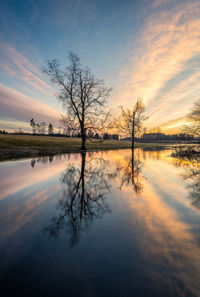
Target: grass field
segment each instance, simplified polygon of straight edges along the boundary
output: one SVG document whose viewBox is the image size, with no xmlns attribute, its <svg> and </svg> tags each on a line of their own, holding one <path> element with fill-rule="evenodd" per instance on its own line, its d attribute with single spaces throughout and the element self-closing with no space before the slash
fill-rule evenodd
<svg viewBox="0 0 200 297">
<path fill-rule="evenodd" d="M 0 159 L 10 158 L 27 157 L 46 155 L 53 155 L 61 153 L 70 152 L 76 152 L 80 151 L 81 142 L 81 138 L 73 138 L 55 137 L 45 136 L 23 135 L 11 135 L 8 134 L 4 135 L 0 135 Z M 86 142 L 86 146 L 88 150 L 99 150 L 120 149 L 131 148 L 131 142 L 127 141 L 107 140 L 103 142 L 96 141 L 93 143 L 89 141 Z M 161 146 L 161 144 L 136 144 L 136 147 L 140 146 L 145 147 L 152 147 Z"/>
</svg>

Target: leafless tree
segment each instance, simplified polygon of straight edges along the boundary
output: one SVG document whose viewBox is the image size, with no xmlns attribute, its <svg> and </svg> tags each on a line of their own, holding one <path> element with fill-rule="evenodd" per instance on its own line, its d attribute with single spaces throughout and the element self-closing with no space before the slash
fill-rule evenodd
<svg viewBox="0 0 200 297">
<path fill-rule="evenodd" d="M 50 123 L 48 126 L 48 133 L 49 135 L 53 135 L 54 132 L 54 128 L 52 124 Z"/>
<path fill-rule="evenodd" d="M 39 133 L 44 134 L 46 133 L 46 130 L 47 126 L 45 122 L 41 122 L 40 125 L 41 132 Z"/>
<path fill-rule="evenodd" d="M 144 116 L 145 107 L 141 98 L 138 98 L 136 103 L 131 110 L 130 108 L 125 109 L 121 106 L 121 113 L 115 124 L 116 127 L 120 132 L 121 133 L 126 136 L 131 137 L 132 143 L 132 149 L 134 148 L 135 136 L 140 132 L 141 132 L 143 124 L 143 121 L 147 119 L 148 118 Z"/>
<path fill-rule="evenodd" d="M 33 118 L 30 120 L 30 124 L 32 128 L 32 134 L 36 134 L 36 124 Z"/>
<path fill-rule="evenodd" d="M 105 105 L 110 94 L 111 89 L 104 86 L 104 81 L 98 79 L 94 77 L 89 68 L 81 65 L 79 57 L 75 53 L 69 52 L 69 65 L 62 70 L 57 60 L 47 61 L 47 65 L 44 71 L 49 77 L 52 82 L 56 84 L 59 88 L 58 98 L 62 103 L 68 114 L 77 120 L 79 124 L 82 142 L 81 149 L 84 150 L 86 149 L 85 143 L 86 141 L 86 131 L 92 127 L 93 129 L 97 128 L 101 122 L 102 116 L 105 115 Z"/>
</svg>

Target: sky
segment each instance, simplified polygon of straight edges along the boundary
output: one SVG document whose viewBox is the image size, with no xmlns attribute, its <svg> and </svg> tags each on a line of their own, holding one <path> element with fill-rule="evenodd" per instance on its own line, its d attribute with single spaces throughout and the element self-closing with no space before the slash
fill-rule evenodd
<svg viewBox="0 0 200 297">
<path fill-rule="evenodd" d="M 120 106 L 132 107 L 139 96 L 143 98 L 148 118 L 144 125 L 150 127 L 160 127 L 166 133 L 176 133 L 186 121 L 186 115 L 200 96 L 200 0 L 52 0 L 1 0 L 0 5 L 0 128 L 9 131 L 13 131 L 20 128 L 24 131 L 31 131 L 29 122 L 32 117 L 38 122 L 44 121 L 58 127 L 60 115 L 64 112 L 55 95 L 56 90 L 54 85 L 49 82 L 48 78 L 42 71 L 47 60 L 58 59 L 61 65 L 66 65 L 67 61 L 68 51 L 72 51 L 79 56 L 83 65 L 88 65 L 91 70 L 97 78 L 104 79 L 105 85 L 113 88 L 108 105 L 115 117 L 120 111 Z"/>
</svg>

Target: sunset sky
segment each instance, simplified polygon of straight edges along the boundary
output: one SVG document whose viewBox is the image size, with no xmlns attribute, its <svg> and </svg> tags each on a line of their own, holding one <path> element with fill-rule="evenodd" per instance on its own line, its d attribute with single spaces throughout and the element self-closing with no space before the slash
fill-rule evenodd
<svg viewBox="0 0 200 297">
<path fill-rule="evenodd" d="M 63 110 L 54 95 L 55 89 L 46 76 L 41 72 L 46 60 L 55 58 L 60 60 L 61 65 L 65 63 L 69 49 L 79 56 L 83 64 L 88 66 L 97 77 L 105 80 L 105 85 L 114 87 L 108 105 L 115 116 L 119 111 L 119 106 L 132 107 L 137 97 L 143 97 L 146 108 L 146 113 L 149 117 L 145 125 L 151 127 L 159 126 L 166 132 L 172 133 L 181 127 L 186 121 L 185 117 L 195 101 L 200 98 L 200 0 L 194 0 L 56 0 L 43 1 L 39 0 L 2 0 L 0 6 L 0 129 L 11 131 L 20 128 L 25 131 L 30 131 L 29 121 L 32 117 L 38 122 L 44 121 L 59 126 L 59 117 Z"/>
</svg>

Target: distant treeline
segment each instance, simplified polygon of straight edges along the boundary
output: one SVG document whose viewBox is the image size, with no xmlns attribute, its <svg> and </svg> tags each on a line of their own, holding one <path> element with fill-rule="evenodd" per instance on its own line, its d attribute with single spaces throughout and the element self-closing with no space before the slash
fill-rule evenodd
<svg viewBox="0 0 200 297">
<path fill-rule="evenodd" d="M 8 132 L 4 129 L 5 130 L 0 130 L 0 134 L 8 134 Z"/>
<path fill-rule="evenodd" d="M 140 142 L 148 143 L 149 142 L 178 142 L 182 141 L 186 142 L 190 142 L 198 140 L 199 139 L 195 138 L 191 135 L 180 133 L 182 134 L 172 134 L 170 135 L 162 133 L 145 133 L 139 138 L 137 138 L 137 141 Z"/>
<path fill-rule="evenodd" d="M 32 128 L 32 133 L 23 132 L 21 128 L 20 128 L 14 132 L 10 133 L 9 133 L 4 129 L 5 130 L 0 130 L 0 134 L 30 135 L 48 136 L 59 137 L 76 137 L 80 139 L 81 135 L 79 131 L 75 133 L 66 133 L 66 130 L 60 127 L 56 130 L 59 132 L 54 133 L 54 128 L 52 124 L 47 125 L 47 124 L 43 122 L 41 123 L 37 123 L 32 119 L 31 118 L 30 124 Z M 145 133 L 140 137 L 136 137 L 135 140 L 136 142 L 149 143 L 168 143 L 185 142 L 200 143 L 200 138 L 190 135 L 181 133 L 182 134 L 171 134 L 171 135 L 159 132 L 157 133 Z M 112 134 L 106 133 L 99 135 L 98 133 L 94 133 L 91 129 L 86 132 L 88 138 L 96 139 L 113 140 L 119 140 L 120 138 L 121 137 L 117 134 Z M 120 140 L 124 140 L 131 141 L 131 137 L 127 137 L 122 139 Z"/>
</svg>

